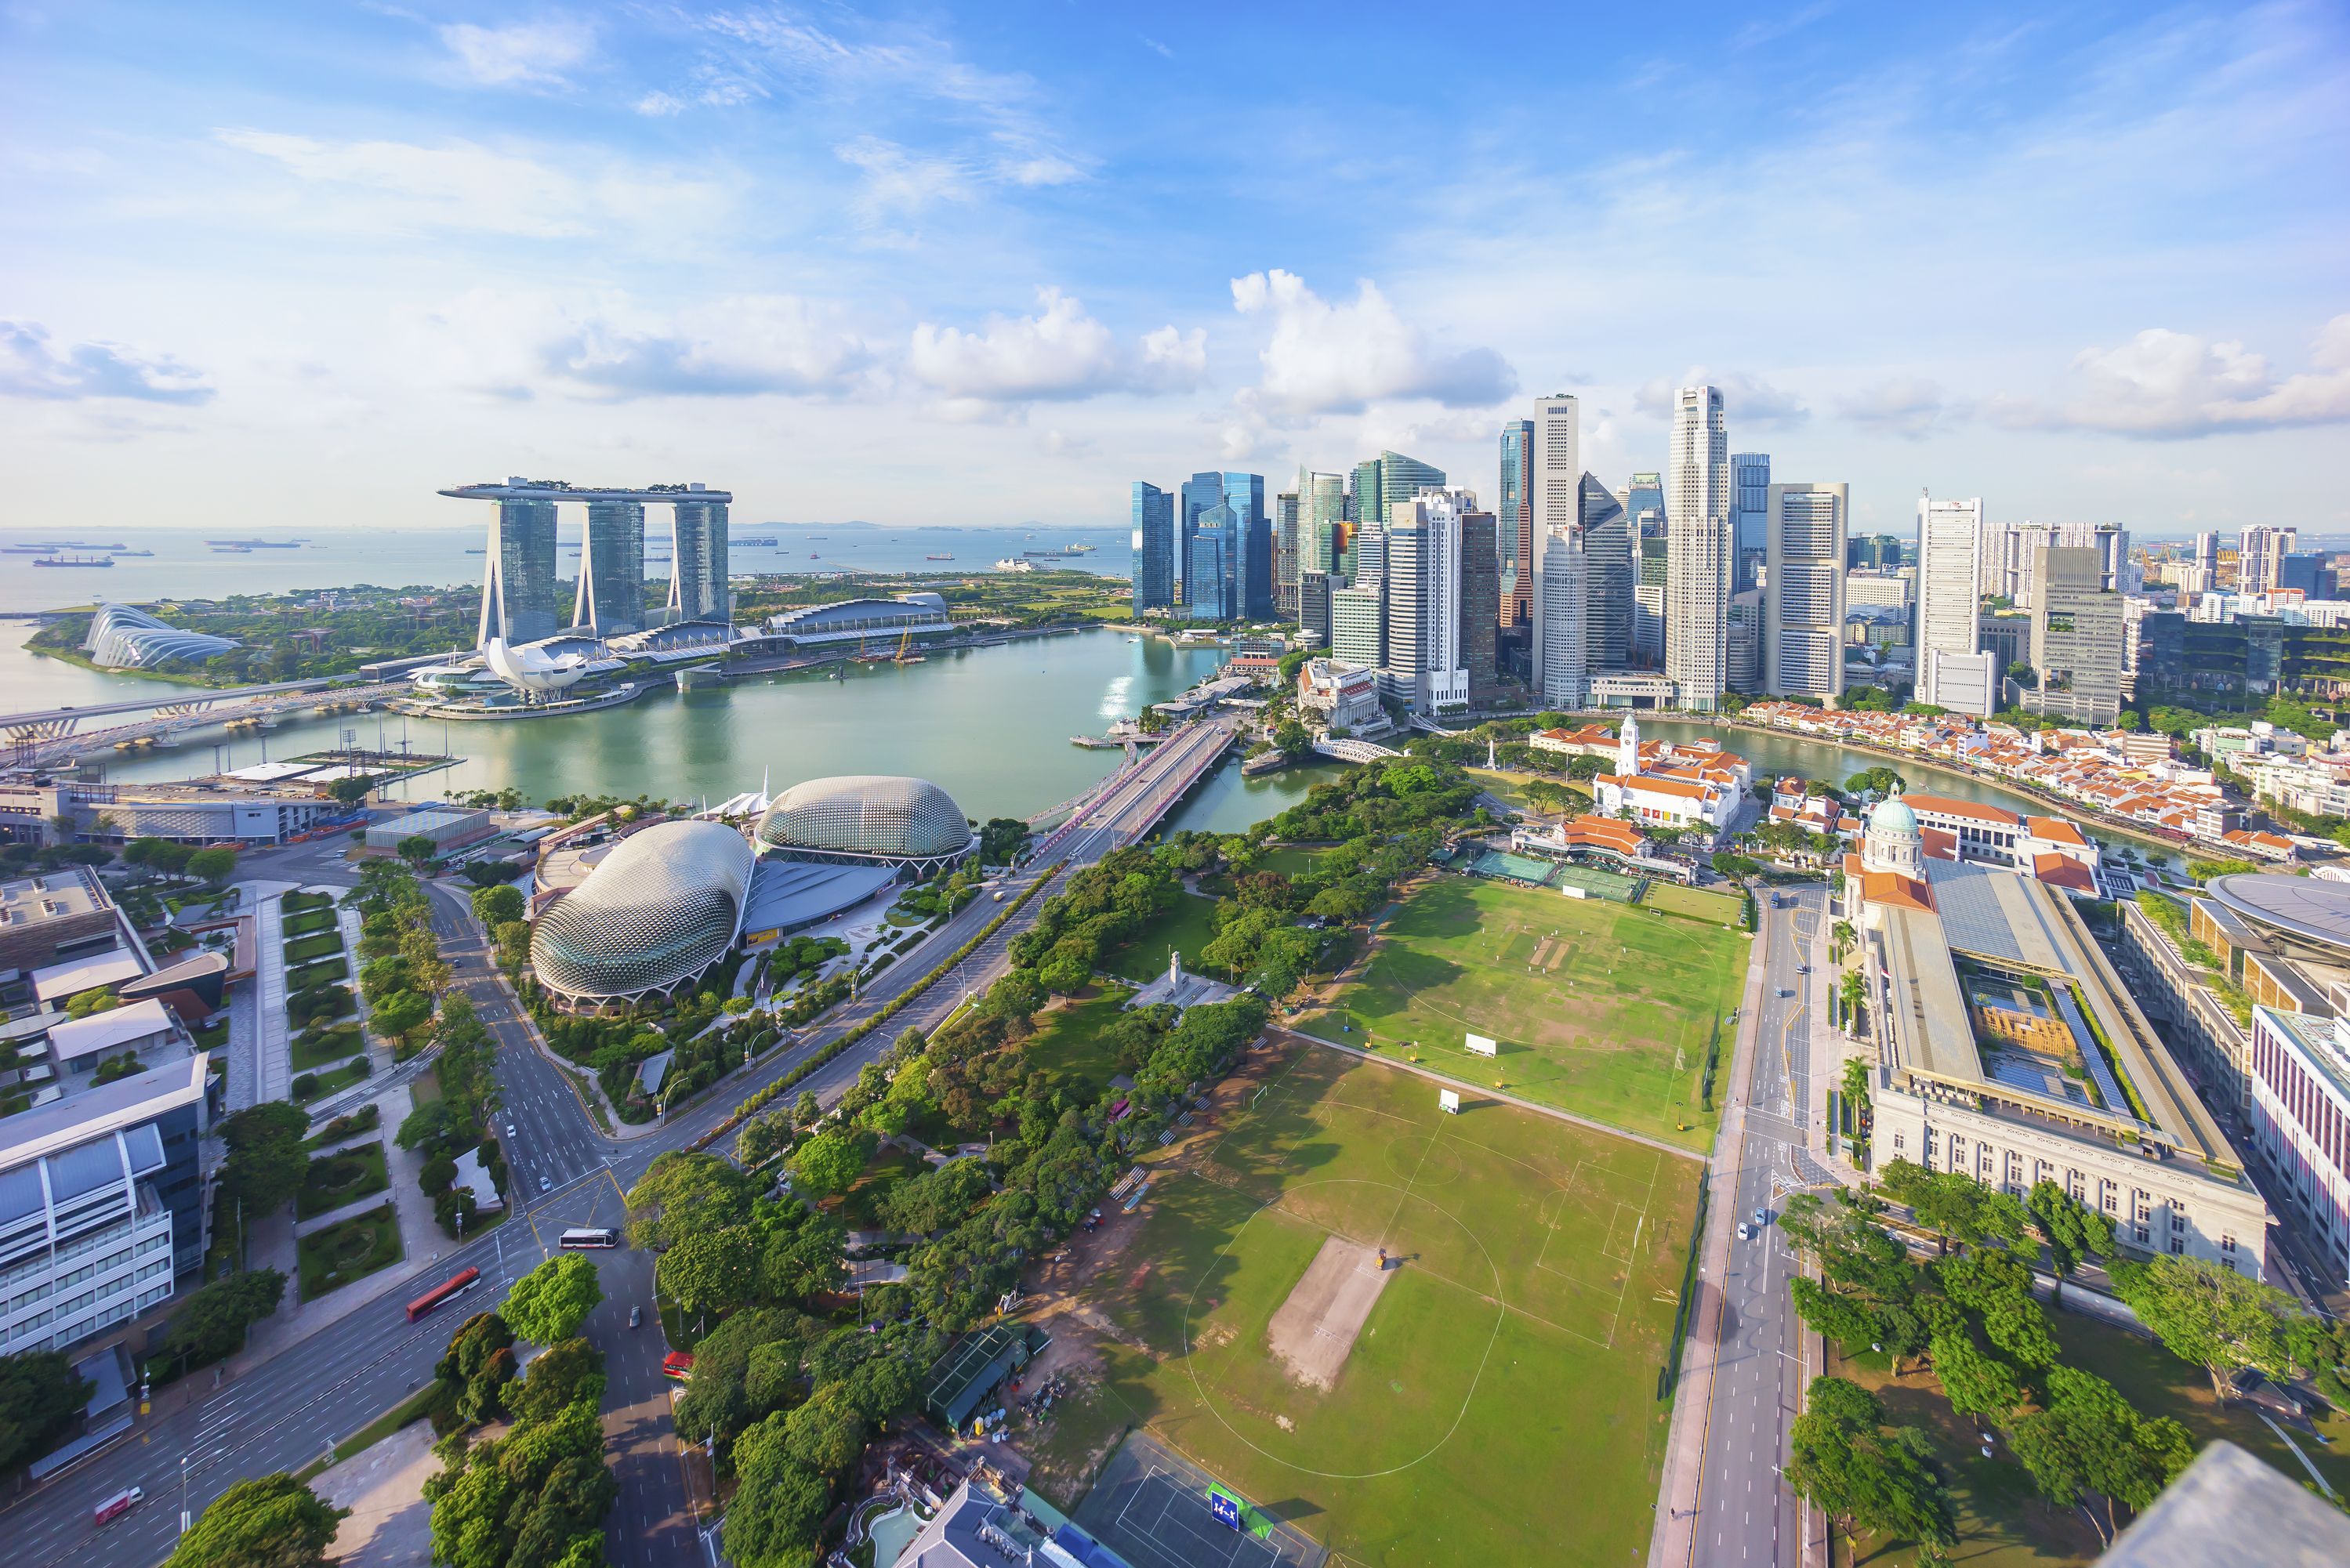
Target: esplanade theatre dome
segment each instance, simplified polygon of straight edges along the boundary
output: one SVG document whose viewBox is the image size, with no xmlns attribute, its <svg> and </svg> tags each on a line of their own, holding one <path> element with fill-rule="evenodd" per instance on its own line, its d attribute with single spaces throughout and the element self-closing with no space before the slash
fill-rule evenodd
<svg viewBox="0 0 2350 1568">
<path fill-rule="evenodd" d="M 779 857 L 845 863 L 873 863 L 927 869 L 948 864 L 971 853 L 977 842 L 960 806 L 939 786 L 921 779 L 898 776 L 855 775 L 812 780 L 793 786 L 777 796 L 758 822 L 756 838 Z"/>
<path fill-rule="evenodd" d="M 621 840 L 577 888 L 554 903 L 536 922 L 531 947 L 533 971 L 543 988 L 569 1004 L 592 1004 L 662 993 L 699 975 L 726 953 L 739 935 L 754 866 L 754 853 L 739 831 L 716 821 L 674 821 L 649 826 Z"/>
</svg>

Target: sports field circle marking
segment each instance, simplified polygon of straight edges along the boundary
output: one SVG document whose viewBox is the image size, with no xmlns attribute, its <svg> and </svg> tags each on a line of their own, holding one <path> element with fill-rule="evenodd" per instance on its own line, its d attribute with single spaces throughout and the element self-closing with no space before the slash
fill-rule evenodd
<svg viewBox="0 0 2350 1568">
<path fill-rule="evenodd" d="M 1190 1324 L 1201 1287 L 1213 1272 L 1215 1264 L 1238 1243 L 1259 1215 L 1280 1205 L 1280 1198 L 1256 1207 L 1202 1271 L 1187 1298 L 1182 1326 L 1185 1362 L 1201 1406 L 1234 1438 L 1262 1456 L 1305 1475 L 1336 1480 L 1368 1480 L 1395 1474 L 1425 1461 L 1449 1442 L 1457 1431 L 1475 1395 L 1508 1309 L 1502 1297 L 1502 1276 L 1482 1240 L 1465 1222 L 1397 1183 L 1353 1178 L 1335 1178 L 1296 1184 L 1282 1196 L 1320 1186 L 1353 1185 L 1397 1191 L 1405 1201 L 1419 1201 L 1453 1224 L 1476 1246 L 1492 1278 L 1491 1300 L 1496 1310 L 1487 1345 L 1449 1428 L 1423 1452 L 1399 1464 L 1371 1471 L 1345 1472 L 1318 1469 L 1264 1449 L 1232 1425 L 1201 1380 Z"/>
<path fill-rule="evenodd" d="M 1461 1178 L 1463 1168 L 1459 1154 L 1444 1143 L 1429 1144 L 1438 1134 L 1400 1136 L 1388 1144 L 1385 1160 L 1390 1170 L 1415 1185 L 1445 1186 Z"/>
</svg>

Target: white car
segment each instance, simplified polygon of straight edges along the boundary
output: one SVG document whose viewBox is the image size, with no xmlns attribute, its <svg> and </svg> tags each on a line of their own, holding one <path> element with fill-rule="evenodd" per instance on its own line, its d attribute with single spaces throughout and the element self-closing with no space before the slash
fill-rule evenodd
<svg viewBox="0 0 2350 1568">
<path fill-rule="evenodd" d="M 1752 1230 L 1748 1222 L 1741 1221 L 1736 1228 L 1736 1235 L 1739 1241 L 1749 1241 L 1752 1236 Z"/>
<path fill-rule="evenodd" d="M 540 1189 L 543 1194 L 551 1191 L 553 1184 L 549 1177 L 543 1175 L 540 1179 Z"/>
</svg>

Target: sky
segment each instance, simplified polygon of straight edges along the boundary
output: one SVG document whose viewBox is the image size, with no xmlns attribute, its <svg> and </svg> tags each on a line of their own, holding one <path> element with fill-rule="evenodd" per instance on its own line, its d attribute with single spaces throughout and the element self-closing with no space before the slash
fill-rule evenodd
<svg viewBox="0 0 2350 1568">
<path fill-rule="evenodd" d="M 1671 389 L 1701 379 L 1723 389 L 1732 451 L 1772 453 L 1775 478 L 1849 483 L 1856 529 L 1908 529 L 1918 492 L 1981 496 L 1994 520 L 2118 521 L 2145 537 L 2262 523 L 2350 533 L 2350 8 L 2329 3 L 2251 5 L 1153 5 L 1004 0 L 983 6 L 379 4 L 0 0 L 0 441 L 13 502 L 0 526 L 428 527 L 474 520 L 438 488 L 515 474 L 610 484 L 696 480 L 736 493 L 735 521 L 1124 526 L 1132 480 L 1172 487 L 1193 470 L 1336 471 L 1392 446 L 1494 499 L 1499 424 L 1557 391 L 1582 399 L 1584 464 L 1612 484 L 1662 464 Z"/>
</svg>

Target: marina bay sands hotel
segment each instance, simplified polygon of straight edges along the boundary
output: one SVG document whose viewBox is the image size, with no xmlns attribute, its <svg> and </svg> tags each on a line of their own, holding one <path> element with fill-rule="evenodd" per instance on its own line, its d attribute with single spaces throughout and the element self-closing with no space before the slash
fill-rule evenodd
<svg viewBox="0 0 2350 1568">
<path fill-rule="evenodd" d="M 578 627 L 607 639 L 682 619 L 730 621 L 728 513 L 733 495 L 698 483 L 650 485 L 640 489 L 576 487 L 567 482 L 511 477 L 505 482 L 441 489 L 442 496 L 496 503 L 489 535 L 477 647 L 495 637 L 518 645 Z M 671 571 L 666 611 L 647 610 L 644 519 L 648 504 L 671 508 Z M 557 505 L 571 502 L 587 505 L 586 528 L 572 607 L 567 619 L 561 609 L 557 561 Z"/>
</svg>

